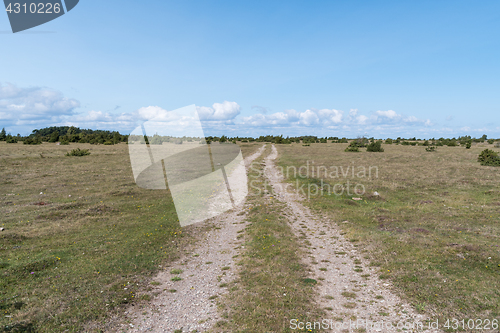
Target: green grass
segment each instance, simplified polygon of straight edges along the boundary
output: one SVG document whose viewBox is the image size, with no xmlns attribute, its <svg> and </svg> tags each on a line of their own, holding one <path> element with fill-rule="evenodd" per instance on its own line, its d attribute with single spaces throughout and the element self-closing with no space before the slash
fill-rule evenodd
<svg viewBox="0 0 500 333">
<path fill-rule="evenodd" d="M 2 211 L 1 227 L 6 228 L 0 235 L 0 330 L 34 330 L 38 332 L 80 332 L 91 322 L 93 328 L 104 322 L 120 308 L 139 301 L 137 294 L 146 289 L 155 273 L 174 259 L 187 243 L 195 241 L 193 237 L 186 237 L 194 228 L 180 228 L 170 193 L 165 190 L 147 190 L 137 187 L 133 178 L 126 144 L 110 146 L 83 144 L 60 146 L 46 143 L 34 146 L 0 142 L 0 204 Z M 75 157 L 64 156 L 73 149 L 89 149 L 90 155 Z M 261 145 L 247 144 L 241 146 L 244 156 L 252 153 Z"/>
<path fill-rule="evenodd" d="M 138 188 L 133 181 L 126 144 L 112 146 L 70 145 L 91 150 L 91 155 L 75 158 L 63 156 L 68 148 L 49 144 L 34 146 L 0 143 L 1 205 L 6 208 L 1 225 L 6 229 L 1 233 L 0 286 L 0 327 L 11 327 L 16 324 L 32 325 L 38 332 L 63 331 L 80 331 L 86 322 L 102 320 L 117 307 L 136 301 L 136 293 L 147 285 L 151 275 L 158 270 L 160 265 L 177 257 L 178 248 L 185 242 L 184 232 L 180 228 L 171 198 L 167 191 L 149 191 Z M 15 302 L 22 302 L 22 307 L 14 307 Z"/>
<path fill-rule="evenodd" d="M 384 145 L 385 152 L 377 154 L 366 153 L 350 154 L 343 151 L 347 144 L 313 144 L 307 149 L 292 145 L 277 145 L 280 154 L 279 162 L 286 172 L 286 166 L 299 167 L 313 161 L 316 168 L 320 166 L 355 167 L 356 172 L 353 178 L 351 171 L 345 178 L 339 170 L 339 177 L 324 176 L 324 170 L 305 179 L 291 174 L 288 180 L 294 185 L 316 188 L 312 184 L 324 187 L 323 195 L 312 196 L 306 203 L 316 212 L 327 216 L 341 227 L 346 239 L 358 240 L 352 244 L 370 261 L 370 265 L 380 268 L 380 278 L 391 280 L 398 289 L 418 310 L 440 318 L 498 318 L 500 313 L 500 225 L 497 220 L 500 215 L 500 192 L 498 188 L 499 168 L 480 166 L 476 158 L 483 149 L 483 145 L 476 145 L 467 150 L 462 147 L 440 147 L 434 154 L 428 154 L 423 147 Z M 328 195 L 328 185 L 342 184 L 346 189 L 348 180 L 351 187 L 351 194 Z M 372 177 L 358 177 L 359 167 L 378 167 L 378 178 L 373 168 Z M 363 194 L 353 194 L 354 184 L 362 184 L 367 191 Z M 356 202 L 352 197 L 362 197 Z M 380 195 L 372 195 L 376 190 Z"/>
<path fill-rule="evenodd" d="M 173 269 L 169 272 L 172 274 L 179 274 L 183 273 L 183 270 L 181 269 Z"/>
</svg>

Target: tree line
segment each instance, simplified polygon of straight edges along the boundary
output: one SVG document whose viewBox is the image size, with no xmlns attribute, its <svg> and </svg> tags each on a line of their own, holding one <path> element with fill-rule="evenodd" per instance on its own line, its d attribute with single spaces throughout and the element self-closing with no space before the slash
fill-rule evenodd
<svg viewBox="0 0 500 333">
<path fill-rule="evenodd" d="M 83 129 L 73 126 L 54 126 L 41 129 L 34 129 L 31 134 L 27 136 L 22 136 L 19 134 L 15 136 L 6 133 L 5 128 L 0 131 L 0 141 L 5 141 L 8 143 L 16 143 L 21 141 L 25 144 L 40 144 L 43 142 L 59 142 L 62 144 L 68 144 L 71 142 L 98 144 L 112 145 L 122 142 L 127 142 L 128 135 L 123 135 L 116 131 Z"/>
<path fill-rule="evenodd" d="M 148 137 L 123 135 L 116 131 L 83 129 L 73 126 L 54 126 L 41 129 L 34 129 L 30 135 L 26 136 L 7 134 L 4 127 L 0 132 L 0 141 L 5 141 L 8 143 L 16 143 L 21 141 L 25 144 L 40 144 L 43 142 L 59 142 L 62 144 L 69 144 L 70 142 L 83 143 L 113 145 L 121 142 L 138 141 L 149 144 L 161 144 L 165 142 L 180 144 L 187 142 L 200 141 L 201 143 L 222 142 L 241 142 L 245 143 L 252 142 L 262 142 L 280 144 L 303 143 L 301 144 L 322 143 L 353 143 L 359 147 L 363 147 L 375 141 L 382 141 L 386 144 L 417 145 L 430 146 L 463 146 L 470 147 L 472 143 L 487 142 L 491 144 L 499 140 L 489 139 L 486 134 L 479 138 L 474 138 L 470 136 L 463 136 L 456 138 L 435 138 L 429 139 L 405 138 L 399 137 L 395 139 L 389 138 L 384 140 L 380 139 L 361 137 L 356 138 L 336 137 L 300 136 L 289 136 L 285 137 L 282 135 L 277 136 L 271 135 L 260 136 L 257 138 L 252 137 L 208 136 L 203 141 L 201 138 L 189 137 L 185 137 L 161 136 L 157 134 Z"/>
</svg>

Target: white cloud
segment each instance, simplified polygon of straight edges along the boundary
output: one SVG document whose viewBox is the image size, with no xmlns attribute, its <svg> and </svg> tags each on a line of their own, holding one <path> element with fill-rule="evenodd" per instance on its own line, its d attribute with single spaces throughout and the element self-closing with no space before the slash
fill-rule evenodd
<svg viewBox="0 0 500 333">
<path fill-rule="evenodd" d="M 343 112 L 343 111 L 332 109 L 322 109 L 317 112 L 317 113 L 320 119 L 321 119 L 325 122 L 330 123 L 337 124 L 342 122 Z"/>
<path fill-rule="evenodd" d="M 333 125 L 342 123 L 343 111 L 332 109 L 320 109 L 322 110 L 309 109 L 303 112 L 299 112 L 293 109 L 283 111 L 271 114 L 256 114 L 251 116 L 243 117 L 241 124 L 247 126 L 260 126 L 267 127 L 275 125 L 296 127 L 299 126 L 304 126 L 308 127 L 313 126 L 318 126 L 326 128 Z"/>
<path fill-rule="evenodd" d="M 365 114 L 357 109 L 351 109 L 347 112 L 335 109 L 308 109 L 301 111 L 290 109 L 280 112 L 270 113 L 270 109 L 254 105 L 251 109 L 258 113 L 240 117 L 241 106 L 235 102 L 225 101 L 207 106 L 198 106 L 196 109 L 208 135 L 230 134 L 242 136 L 246 135 L 255 136 L 266 134 L 275 134 L 302 135 L 311 134 L 321 136 L 352 136 L 368 134 L 375 136 L 379 135 L 388 137 L 407 136 L 415 136 L 414 132 L 439 133 L 455 133 L 460 127 L 437 129 L 430 119 L 421 119 L 412 115 L 405 115 L 392 110 L 379 110 L 369 114 Z M 176 127 L 183 128 L 191 126 L 194 119 L 192 115 L 168 111 L 159 106 L 146 106 L 132 112 L 116 113 L 116 109 L 107 111 L 92 110 L 81 113 L 74 112 L 81 104 L 75 99 L 66 97 L 60 92 L 53 89 L 39 87 L 21 88 L 11 84 L 0 85 L 0 119 L 2 127 L 5 126 L 8 131 L 16 132 L 20 129 L 28 130 L 50 126 L 74 125 L 83 128 L 92 128 L 116 130 L 126 133 L 136 127 L 138 123 L 154 118 L 159 121 L 167 123 L 172 128 Z M 461 132 L 477 132 L 481 129 L 461 128 Z M 488 130 L 484 129 L 485 133 L 490 134 Z M 496 132 L 500 131 L 497 127 Z"/>
<path fill-rule="evenodd" d="M 419 122 L 419 119 L 414 116 L 410 116 L 405 119 L 403 120 L 406 122 L 414 123 L 415 122 Z"/>
<path fill-rule="evenodd" d="M 223 103 L 215 103 L 210 107 L 197 107 L 197 111 L 201 121 L 218 121 L 231 120 L 235 118 L 236 116 L 240 114 L 240 106 L 235 102 L 224 101 Z"/>
<path fill-rule="evenodd" d="M 168 122 L 172 122 L 177 121 L 181 119 L 181 115 L 174 112 L 170 112 L 158 106 L 149 106 L 147 107 L 143 107 L 136 111 L 139 117 L 138 121 L 139 120 L 147 120 L 155 118 L 157 121 Z"/>
<path fill-rule="evenodd" d="M 360 115 L 356 117 L 357 123 L 361 125 L 367 124 L 365 123 L 367 122 L 369 118 L 368 117 L 363 115 Z"/>
<path fill-rule="evenodd" d="M 40 87 L 22 88 L 12 84 L 0 85 L 0 121 L 11 125 L 40 124 L 40 125 L 49 124 L 59 121 L 65 116 L 69 116 L 74 114 L 74 110 L 80 106 L 79 100 L 64 97 L 62 93 L 52 89 Z"/>
<path fill-rule="evenodd" d="M 395 111 L 391 110 L 386 110 L 388 111 L 377 111 L 374 113 L 378 116 L 387 118 L 391 119 L 395 119 L 401 117 Z"/>
<path fill-rule="evenodd" d="M 317 125 L 319 122 L 319 118 L 317 114 L 311 110 L 306 110 L 306 111 L 300 114 L 299 117 L 299 123 L 303 125 L 309 126 L 313 125 Z"/>
</svg>

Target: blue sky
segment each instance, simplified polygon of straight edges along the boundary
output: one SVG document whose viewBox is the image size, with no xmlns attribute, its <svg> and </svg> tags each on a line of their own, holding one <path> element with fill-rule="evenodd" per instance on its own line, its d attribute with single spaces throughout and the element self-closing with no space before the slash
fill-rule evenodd
<svg viewBox="0 0 500 333">
<path fill-rule="evenodd" d="M 6 13 L 0 15 L 0 126 L 15 134 L 28 134 L 35 128 L 68 124 L 88 128 L 110 129 L 128 133 L 153 110 L 155 114 L 197 104 L 206 135 L 228 135 L 255 136 L 266 134 L 336 136 L 414 137 L 448 137 L 462 135 L 500 137 L 500 2 L 430 1 L 409 2 L 405 1 L 176 1 L 81 1 L 71 12 L 51 22 L 24 32 L 12 34 Z"/>
</svg>

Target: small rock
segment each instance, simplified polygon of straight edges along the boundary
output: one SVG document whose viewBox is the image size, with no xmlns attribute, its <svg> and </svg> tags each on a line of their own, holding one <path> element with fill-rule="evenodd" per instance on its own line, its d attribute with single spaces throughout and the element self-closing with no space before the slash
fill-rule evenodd
<svg viewBox="0 0 500 333">
<path fill-rule="evenodd" d="M 379 193 L 375 191 L 373 194 L 375 196 L 379 196 L 380 194 Z"/>
<path fill-rule="evenodd" d="M 362 200 L 362 198 L 353 197 L 352 200 L 358 201 Z"/>
<path fill-rule="evenodd" d="M 5 230 L 2 226 L 0 229 L 0 231 L 4 231 Z"/>
<path fill-rule="evenodd" d="M 40 192 L 40 195 L 43 195 L 43 192 Z"/>
<path fill-rule="evenodd" d="M 71 195 L 68 196 L 71 197 Z"/>
</svg>

